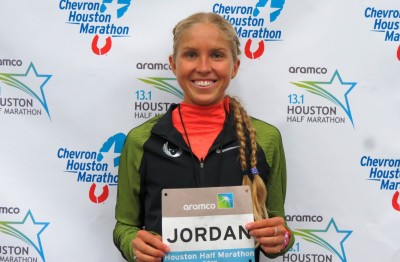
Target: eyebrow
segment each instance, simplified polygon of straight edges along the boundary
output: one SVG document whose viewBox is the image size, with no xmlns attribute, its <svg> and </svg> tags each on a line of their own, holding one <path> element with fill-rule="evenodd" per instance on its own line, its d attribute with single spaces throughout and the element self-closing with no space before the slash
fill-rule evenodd
<svg viewBox="0 0 400 262">
<path fill-rule="evenodd" d="M 182 50 L 185 51 L 197 51 L 198 49 L 199 48 L 189 47 L 183 47 Z M 225 48 L 212 48 L 211 51 L 229 51 L 229 49 Z"/>
</svg>

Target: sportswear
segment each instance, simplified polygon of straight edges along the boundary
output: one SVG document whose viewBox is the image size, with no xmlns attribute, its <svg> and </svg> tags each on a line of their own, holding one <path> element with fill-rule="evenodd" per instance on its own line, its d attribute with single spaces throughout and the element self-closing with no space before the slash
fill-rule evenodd
<svg viewBox="0 0 400 262">
<path fill-rule="evenodd" d="M 216 138 L 223 128 L 226 118 L 227 113 L 226 111 L 229 107 L 229 99 L 225 97 L 225 101 L 214 105 L 202 106 L 181 102 L 178 107 L 178 108 L 172 111 L 172 121 L 173 125 L 183 137 L 192 150 L 195 156 L 199 159 L 203 159 L 207 156 L 208 152 Z M 208 130 L 205 133 L 204 130 Z"/>
<path fill-rule="evenodd" d="M 161 235 L 162 230 L 161 203 L 161 190 L 165 188 L 182 188 L 228 186 L 242 185 L 243 174 L 238 161 L 239 146 L 236 135 L 235 124 L 231 109 L 227 119 L 226 124 L 213 143 L 205 159 L 201 161 L 194 157 L 181 134 L 175 128 L 172 123 L 172 111 L 179 105 L 173 104 L 164 115 L 157 116 L 134 128 L 128 134 L 121 154 L 119 168 L 117 200 L 115 217 L 117 221 L 113 233 L 114 243 L 127 261 L 133 261 L 132 242 L 138 231 L 144 228 L 148 231 Z M 255 118 L 251 118 L 252 126 L 256 129 L 258 146 L 257 157 L 257 168 L 267 187 L 267 209 L 270 217 L 279 216 L 285 218 L 284 205 L 286 190 L 286 167 L 284 151 L 280 133 L 276 127 Z M 268 257 L 273 258 L 283 254 L 293 245 L 294 241 L 293 233 L 290 242 L 280 253 L 272 255 L 264 254 Z M 260 254 L 256 251 L 256 257 Z"/>
</svg>

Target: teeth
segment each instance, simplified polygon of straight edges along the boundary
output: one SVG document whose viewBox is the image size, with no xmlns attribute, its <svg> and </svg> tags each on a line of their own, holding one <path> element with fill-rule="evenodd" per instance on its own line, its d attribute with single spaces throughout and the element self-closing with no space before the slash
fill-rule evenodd
<svg viewBox="0 0 400 262">
<path fill-rule="evenodd" d="M 194 81 L 195 84 L 199 86 L 206 87 L 204 86 L 209 86 L 213 84 L 213 81 Z"/>
</svg>

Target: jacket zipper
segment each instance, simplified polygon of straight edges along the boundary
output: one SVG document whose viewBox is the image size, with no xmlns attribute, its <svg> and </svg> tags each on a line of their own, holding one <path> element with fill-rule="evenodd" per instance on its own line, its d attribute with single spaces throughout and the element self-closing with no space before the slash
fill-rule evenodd
<svg viewBox="0 0 400 262">
<path fill-rule="evenodd" d="M 202 157 L 200 160 L 200 173 L 199 177 L 200 175 L 199 179 L 200 187 L 203 187 L 204 183 L 204 160 Z"/>
</svg>

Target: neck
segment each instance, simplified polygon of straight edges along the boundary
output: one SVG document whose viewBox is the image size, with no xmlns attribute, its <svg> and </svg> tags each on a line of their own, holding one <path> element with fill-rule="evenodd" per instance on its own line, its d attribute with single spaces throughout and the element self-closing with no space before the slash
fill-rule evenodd
<svg viewBox="0 0 400 262">
<path fill-rule="evenodd" d="M 184 103 L 181 103 L 179 107 L 175 110 L 173 112 L 172 118 L 174 127 L 180 132 L 186 142 L 198 159 L 204 159 L 216 138 L 223 128 L 226 117 L 226 110 L 225 104 L 229 103 L 229 99 L 225 99 L 224 101 L 212 106 L 201 106 Z"/>
</svg>

